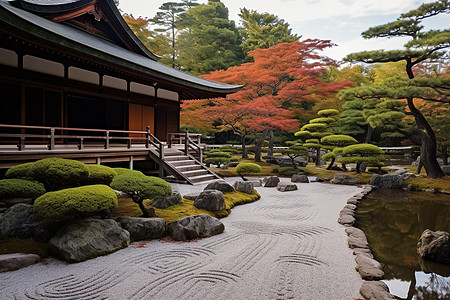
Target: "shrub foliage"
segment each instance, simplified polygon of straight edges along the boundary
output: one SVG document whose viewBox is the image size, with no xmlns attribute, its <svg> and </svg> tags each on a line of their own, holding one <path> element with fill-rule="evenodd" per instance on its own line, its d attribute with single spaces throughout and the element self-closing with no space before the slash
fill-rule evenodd
<svg viewBox="0 0 450 300">
<path fill-rule="evenodd" d="M 28 198 L 35 199 L 40 196 L 43 195 L 46 191 L 43 184 L 38 182 L 23 179 L 15 178 L 7 179 L 0 180 L 0 199 L 17 198 Z"/>
<path fill-rule="evenodd" d="M 32 177 L 31 171 L 34 164 L 34 162 L 28 162 L 30 163 L 26 163 L 11 167 L 5 174 L 6 178 L 16 178 L 31 179 Z"/>
<path fill-rule="evenodd" d="M 87 164 L 86 166 L 89 172 L 89 175 L 85 182 L 90 185 L 99 184 L 109 185 L 114 178 L 118 175 L 116 171 L 113 169 L 109 167 L 100 165 L 91 164 Z"/>
</svg>

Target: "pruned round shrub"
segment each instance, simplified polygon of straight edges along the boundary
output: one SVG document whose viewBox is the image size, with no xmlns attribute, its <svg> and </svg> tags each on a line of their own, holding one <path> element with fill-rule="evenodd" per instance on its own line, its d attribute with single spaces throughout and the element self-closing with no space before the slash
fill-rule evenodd
<svg viewBox="0 0 450 300">
<path fill-rule="evenodd" d="M 85 164 L 78 161 L 59 158 L 47 158 L 35 162 L 31 169 L 31 175 L 36 180 L 43 183 L 47 191 L 52 191 L 70 187 L 75 187 L 80 185 L 82 181 L 88 178 L 89 172 Z"/>
<path fill-rule="evenodd" d="M 205 153 L 207 156 L 209 153 L 222 152 L 222 150 L 218 149 L 213 149 Z"/>
<path fill-rule="evenodd" d="M 374 145 L 370 144 L 357 144 L 353 145 L 347 146 L 342 149 L 342 154 L 345 155 L 359 155 L 364 156 L 377 155 L 381 155 L 385 153 L 381 150 L 381 149 Z"/>
<path fill-rule="evenodd" d="M 30 163 L 26 163 L 14 166 L 9 169 L 8 170 L 5 175 L 6 178 L 24 178 L 22 179 L 32 178 L 32 176 L 31 171 L 34 164 L 34 162 L 28 162 Z"/>
<path fill-rule="evenodd" d="M 220 151 L 229 153 L 234 154 L 238 154 L 239 152 L 239 150 L 232 146 L 228 145 L 224 146 L 221 146 L 219 149 Z"/>
<path fill-rule="evenodd" d="M 322 138 L 320 142 L 322 143 L 320 144 L 335 146 L 339 147 L 343 147 L 354 144 L 357 144 L 358 142 L 356 139 L 348 135 L 330 135 Z"/>
<path fill-rule="evenodd" d="M 317 123 L 321 123 L 328 124 L 332 123 L 336 121 L 334 118 L 326 117 L 319 117 L 321 118 L 316 118 L 309 121 L 309 123 L 313 124 Z"/>
<path fill-rule="evenodd" d="M 295 174 L 304 173 L 301 170 L 297 169 L 297 170 L 292 167 L 280 167 L 279 169 L 278 167 L 278 172 L 280 175 L 287 176 L 291 176 Z"/>
<path fill-rule="evenodd" d="M 44 185 L 41 183 L 34 181 L 16 178 L 12 178 L 10 179 L 6 179 L 0 180 L 0 199 L 21 198 L 28 198 L 35 199 L 42 195 L 46 192 Z"/>
<path fill-rule="evenodd" d="M 218 157 L 209 157 L 204 159 L 204 163 L 208 166 L 209 166 L 212 164 L 217 165 L 226 164 L 230 162 L 231 158 L 223 157 L 224 156 L 220 156 Z"/>
<path fill-rule="evenodd" d="M 314 123 L 312 124 L 308 124 L 304 125 L 301 129 L 303 131 L 310 131 L 308 132 L 320 131 L 326 129 L 327 125 L 328 124 L 318 123 Z"/>
<path fill-rule="evenodd" d="M 206 153 L 206 154 L 208 158 L 216 157 L 220 157 L 231 158 L 231 154 L 226 152 L 210 152 Z"/>
<path fill-rule="evenodd" d="M 145 176 L 142 172 L 135 170 L 133 170 L 125 168 L 113 168 L 113 169 L 117 174 L 118 176 L 127 175 L 138 175 Z"/>
<path fill-rule="evenodd" d="M 150 176 L 140 175 L 137 173 L 132 174 L 128 174 L 116 176 L 112 181 L 110 186 L 114 189 L 121 191 L 126 193 L 133 194 L 143 199 L 149 199 L 167 197 L 172 195 L 172 190 L 170 184 L 164 180 L 160 178 Z"/>
<path fill-rule="evenodd" d="M 49 192 L 41 196 L 35 200 L 33 208 L 34 212 L 39 219 L 59 219 L 71 216 L 80 217 L 84 217 L 101 214 L 104 211 L 112 209 L 117 207 L 118 203 L 117 197 L 114 191 L 109 187 L 105 185 L 90 185 L 80 187 L 64 189 L 59 191 Z"/>
<path fill-rule="evenodd" d="M 326 109 L 318 111 L 317 115 L 321 117 L 327 117 L 325 118 L 332 116 L 338 115 L 340 112 L 338 110 L 334 109 Z"/>
<path fill-rule="evenodd" d="M 89 172 L 89 176 L 88 177 L 83 183 L 85 183 L 89 185 L 100 184 L 109 185 L 111 182 L 118 174 L 115 170 L 109 167 L 100 165 L 91 164 L 87 164 L 86 166 Z"/>
<path fill-rule="evenodd" d="M 258 173 L 262 172 L 262 168 L 258 164 L 252 163 L 241 163 L 236 166 L 236 172 L 240 174 L 257 173 Z"/>
</svg>

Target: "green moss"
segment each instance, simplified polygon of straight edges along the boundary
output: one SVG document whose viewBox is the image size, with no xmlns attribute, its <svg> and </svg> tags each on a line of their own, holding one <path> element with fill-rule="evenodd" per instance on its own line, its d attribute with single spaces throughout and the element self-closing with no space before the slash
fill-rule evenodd
<svg viewBox="0 0 450 300">
<path fill-rule="evenodd" d="M 109 185 L 114 178 L 118 175 L 116 171 L 113 169 L 109 167 L 100 165 L 91 164 L 87 164 L 86 166 L 89 172 L 89 176 L 88 177 L 83 183 L 88 185 L 99 184 Z"/>
<path fill-rule="evenodd" d="M 434 179 L 420 176 L 420 177 L 415 178 L 411 178 L 404 181 L 403 186 L 406 187 L 410 184 L 412 184 L 415 188 L 419 190 L 432 189 L 440 190 L 441 191 L 446 190 L 450 190 L 450 176 L 446 176 L 438 179 Z"/>
<path fill-rule="evenodd" d="M 123 168 L 113 168 L 113 169 L 119 176 L 124 175 L 140 175 L 145 176 L 142 172 L 134 170 Z"/>
<path fill-rule="evenodd" d="M 34 162 L 29 162 L 12 167 L 6 172 L 5 177 L 8 178 L 17 178 L 28 179 L 32 178 L 32 174 L 31 171 L 34 164 Z"/>
<path fill-rule="evenodd" d="M 385 168 L 373 167 L 369 167 L 367 170 L 370 172 L 381 174 L 388 174 L 389 170 L 390 169 Z"/>
<path fill-rule="evenodd" d="M 30 198 L 35 199 L 45 193 L 45 188 L 43 184 L 38 182 L 21 179 L 5 179 L 0 181 L 0 199 L 17 198 Z"/>
<path fill-rule="evenodd" d="M 71 188 L 53 192 L 46 193 L 35 200 L 33 209 L 36 215 L 41 219 L 59 219 L 71 216 L 81 217 L 99 214 L 100 212 L 111 209 L 116 208 L 118 204 L 116 193 L 110 187 L 103 185 L 90 185 L 75 188 Z"/>
<path fill-rule="evenodd" d="M 36 254 L 40 256 L 41 258 L 45 258 L 49 257 L 48 248 L 48 244 L 35 241 L 34 239 L 30 239 L 8 238 L 0 239 L 0 255 L 4 254 L 25 253 Z"/>
<path fill-rule="evenodd" d="M 32 177 L 36 180 L 43 183 L 48 191 L 52 191 L 70 187 L 79 186 L 83 180 L 87 179 L 89 175 L 89 172 L 85 164 L 78 161 L 59 158 L 45 158 L 34 163 L 31 169 Z"/>
<path fill-rule="evenodd" d="M 160 178 L 142 175 L 137 173 L 125 172 L 125 175 L 120 175 L 115 177 L 111 183 L 111 187 L 115 189 L 129 194 L 134 193 L 140 198 L 145 199 L 161 198 L 166 197 L 172 195 L 172 191 L 171 187 L 167 182 Z"/>
<path fill-rule="evenodd" d="M 142 217 L 143 213 L 139 207 L 132 199 L 130 195 L 124 194 L 126 195 L 118 195 L 118 204 L 117 208 L 113 210 L 112 214 L 112 218 L 117 219 L 115 218 L 124 217 Z"/>
</svg>

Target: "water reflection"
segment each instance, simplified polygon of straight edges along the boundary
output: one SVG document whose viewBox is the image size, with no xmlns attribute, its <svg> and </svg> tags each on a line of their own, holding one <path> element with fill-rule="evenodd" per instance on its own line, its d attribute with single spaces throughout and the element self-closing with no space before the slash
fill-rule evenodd
<svg viewBox="0 0 450 300">
<path fill-rule="evenodd" d="M 421 234 L 425 229 L 450 231 L 450 196 L 446 195 L 415 192 L 406 192 L 399 190 L 390 190 L 376 189 L 359 204 L 356 214 L 357 220 L 357 227 L 361 228 L 366 234 L 375 258 L 382 264 L 387 283 L 392 293 L 403 299 L 429 300 L 450 299 L 450 265 L 439 264 L 419 259 L 416 250 L 417 242 Z"/>
</svg>

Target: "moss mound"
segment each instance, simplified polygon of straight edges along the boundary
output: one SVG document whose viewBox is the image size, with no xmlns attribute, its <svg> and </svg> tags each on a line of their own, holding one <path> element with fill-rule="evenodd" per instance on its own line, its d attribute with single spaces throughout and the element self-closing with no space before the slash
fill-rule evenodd
<svg viewBox="0 0 450 300">
<path fill-rule="evenodd" d="M 19 198 L 30 198 L 35 199 L 42 195 L 46 192 L 45 188 L 43 184 L 38 182 L 22 179 L 13 178 L 11 179 L 6 179 L 0 180 L 0 199 Z"/>
<path fill-rule="evenodd" d="M 119 176 L 124 175 L 140 175 L 145 176 L 142 172 L 125 168 L 113 168 L 113 169 Z"/>
<path fill-rule="evenodd" d="M 87 179 L 89 175 L 89 171 L 85 164 L 78 161 L 59 158 L 47 158 L 35 162 L 32 167 L 31 170 L 32 177 L 36 180 L 43 183 L 48 191 L 53 191 L 71 187 L 75 187 L 81 185 L 81 182 Z"/>
<path fill-rule="evenodd" d="M 71 188 L 53 192 L 49 192 L 36 199 L 33 208 L 35 214 L 41 219 L 61 219 L 69 216 L 84 217 L 93 215 L 97 215 L 103 211 L 116 208 L 118 204 L 117 197 L 114 191 L 109 187 L 105 185 L 91 185 L 74 188 Z"/>
<path fill-rule="evenodd" d="M 99 184 L 109 185 L 112 181 L 118 174 L 115 170 L 109 167 L 100 165 L 88 164 L 86 166 L 89 172 L 89 176 L 88 177 L 83 183 L 90 185 Z"/>
<path fill-rule="evenodd" d="M 31 173 L 34 162 L 28 162 L 30 163 L 26 163 L 15 166 L 10 168 L 5 174 L 6 178 L 18 178 L 29 179 L 33 178 Z"/>
<path fill-rule="evenodd" d="M 133 171 L 136 173 L 129 172 L 121 173 L 124 175 L 119 175 L 113 179 L 111 183 L 111 187 L 117 190 L 130 194 L 134 193 L 141 198 L 146 199 L 161 198 L 173 195 L 172 194 L 172 190 L 170 185 L 164 180 L 156 177 L 146 176 L 139 172 Z"/>
</svg>

